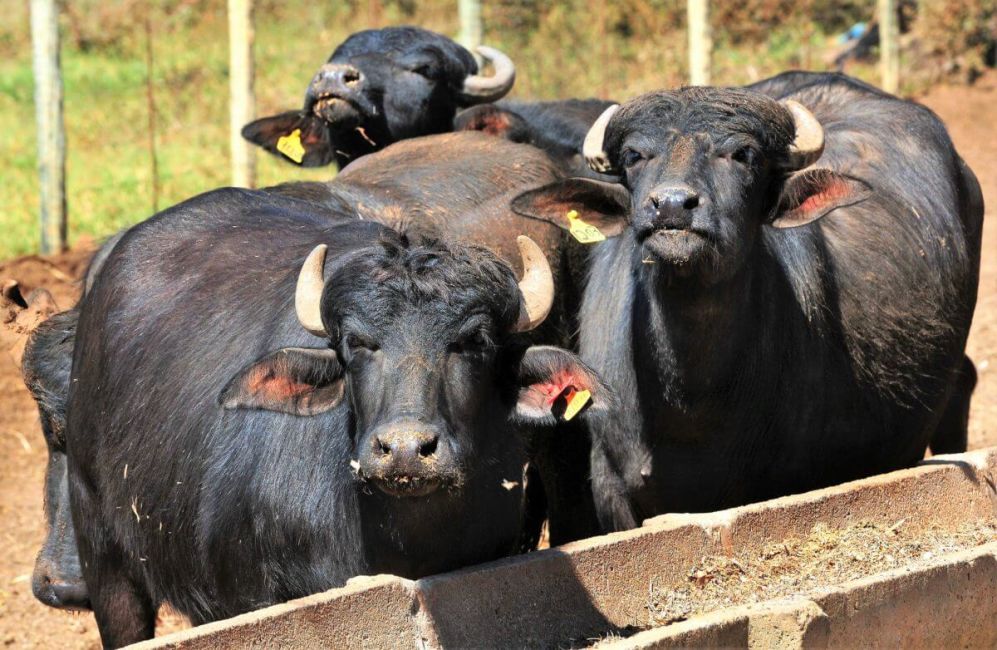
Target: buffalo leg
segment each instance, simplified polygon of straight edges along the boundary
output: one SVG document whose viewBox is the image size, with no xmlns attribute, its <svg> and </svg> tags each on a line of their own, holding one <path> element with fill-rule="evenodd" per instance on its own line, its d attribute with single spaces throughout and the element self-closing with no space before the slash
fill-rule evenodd
<svg viewBox="0 0 997 650">
<path fill-rule="evenodd" d="M 629 498 L 623 479 L 614 469 L 604 449 L 598 444 L 593 444 L 591 458 L 592 493 L 595 501 L 598 520 L 602 532 L 609 532 L 633 529 L 640 524 Z"/>
<path fill-rule="evenodd" d="M 966 451 L 968 440 L 968 424 L 971 396 L 977 382 L 977 374 L 974 365 L 968 356 L 964 356 L 960 367 L 953 382 L 953 387 L 940 421 L 930 441 L 931 454 L 960 453 Z"/>
<path fill-rule="evenodd" d="M 535 550 L 539 543 L 542 533 L 543 524 L 547 514 L 547 504 L 545 490 L 539 472 L 534 463 L 529 463 L 526 474 L 524 518 L 523 528 L 520 535 L 520 540 L 517 546 L 518 552 L 523 553 Z"/>
<path fill-rule="evenodd" d="M 70 491 L 77 537 L 77 544 L 84 576 L 103 646 L 107 648 L 117 648 L 154 637 L 156 608 L 151 597 L 140 581 L 129 575 L 124 551 L 105 536 L 106 532 L 100 521 L 92 492 L 76 474 L 75 469 L 70 469 Z"/>
<path fill-rule="evenodd" d="M 589 435 L 584 425 L 576 421 L 561 423 L 543 436 L 542 444 L 536 451 L 535 458 L 546 498 L 550 539 L 550 545 L 554 546 L 598 534 L 599 528 L 589 480 L 590 474 L 588 470 L 590 453 Z"/>
</svg>

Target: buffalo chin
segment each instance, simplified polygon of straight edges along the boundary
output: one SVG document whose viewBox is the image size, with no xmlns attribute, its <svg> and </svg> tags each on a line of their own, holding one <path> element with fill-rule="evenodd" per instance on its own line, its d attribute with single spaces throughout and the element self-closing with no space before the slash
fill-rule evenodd
<svg viewBox="0 0 997 650">
<path fill-rule="evenodd" d="M 363 116 L 357 106 L 350 101 L 337 97 L 326 97 L 316 100 L 312 110 L 315 115 L 339 129 L 356 127 L 361 124 Z"/>
<path fill-rule="evenodd" d="M 710 252 L 710 247 L 708 239 L 702 235 L 690 230 L 663 229 L 655 231 L 643 240 L 642 245 L 646 252 L 650 253 L 655 259 L 646 261 L 661 262 L 676 267 L 676 270 L 687 269 L 691 272 L 699 265 Z"/>
<path fill-rule="evenodd" d="M 437 477 L 393 476 L 391 477 L 379 478 L 372 480 L 376 487 L 387 495 L 400 498 L 405 497 L 419 497 L 428 496 L 443 486 L 444 482 L 441 478 Z"/>
</svg>

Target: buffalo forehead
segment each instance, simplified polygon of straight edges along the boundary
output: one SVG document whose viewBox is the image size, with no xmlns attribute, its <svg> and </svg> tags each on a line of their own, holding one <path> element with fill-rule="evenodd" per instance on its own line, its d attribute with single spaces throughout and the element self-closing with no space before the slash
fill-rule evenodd
<svg viewBox="0 0 997 650">
<path fill-rule="evenodd" d="M 393 59 L 401 55 L 422 51 L 432 51 L 441 54 L 445 64 L 459 61 L 462 67 L 469 71 L 476 71 L 476 65 L 469 53 L 448 38 L 425 29 L 410 27 L 396 27 L 376 30 L 366 30 L 354 34 L 336 48 L 329 60 L 331 62 L 345 62 L 356 56 L 375 55 L 388 59 Z"/>
<path fill-rule="evenodd" d="M 637 134 L 656 140 L 675 132 L 686 135 L 706 133 L 714 143 L 719 143 L 737 134 L 753 135 L 767 149 L 785 148 L 791 141 L 794 130 L 792 120 L 787 111 L 772 99 L 759 94 L 731 89 L 704 89 L 696 88 L 645 94 L 623 106 L 611 120 L 607 130 L 606 142 L 610 151 L 618 151 L 624 141 Z"/>
</svg>

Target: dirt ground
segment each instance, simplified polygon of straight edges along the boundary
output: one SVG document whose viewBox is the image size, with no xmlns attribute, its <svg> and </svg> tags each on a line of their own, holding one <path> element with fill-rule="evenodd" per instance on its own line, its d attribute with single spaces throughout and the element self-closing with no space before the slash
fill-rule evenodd
<svg viewBox="0 0 997 650">
<path fill-rule="evenodd" d="M 0 547 L 0 646 L 12 648 L 56 647 L 61 648 L 94 648 L 100 645 L 92 614 L 66 614 L 39 604 L 31 594 L 30 579 L 34 558 L 43 538 L 42 489 L 46 453 L 36 411 L 14 365 L 5 354 L 0 354 Z M 979 383 L 974 395 L 970 425 L 970 448 L 997 445 L 997 222 L 993 206 L 997 206 L 997 134 L 992 116 L 997 100 L 997 74 L 991 72 L 972 87 L 938 87 L 921 100 L 944 119 L 958 148 L 980 180 L 989 209 L 984 234 L 979 300 L 967 350 L 979 371 Z M 0 263 L 0 278 L 16 278 L 26 290 L 41 286 L 49 288 L 61 308 L 70 307 L 79 289 L 73 280 L 80 276 L 93 246 L 81 246 L 77 250 L 49 258 L 30 256 Z M 163 628 L 175 629 L 178 623 L 170 617 Z"/>
</svg>

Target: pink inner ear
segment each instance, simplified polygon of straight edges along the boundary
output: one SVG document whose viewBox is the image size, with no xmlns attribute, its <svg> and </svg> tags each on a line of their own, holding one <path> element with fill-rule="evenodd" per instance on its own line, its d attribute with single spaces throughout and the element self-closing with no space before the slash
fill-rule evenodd
<svg viewBox="0 0 997 650">
<path fill-rule="evenodd" d="M 541 393 L 545 405 L 549 408 L 553 405 L 555 401 L 567 391 L 572 391 L 577 390 L 577 378 L 570 373 L 565 371 L 560 371 L 553 376 L 549 382 L 531 385 L 531 389 Z"/>
<path fill-rule="evenodd" d="M 261 396 L 274 401 L 283 401 L 300 396 L 313 390 L 313 385 L 297 382 L 287 376 L 277 374 L 269 369 L 255 369 L 247 379 L 247 387 L 250 393 Z"/>
<path fill-rule="evenodd" d="M 479 131 L 490 135 L 501 136 L 510 129 L 511 121 L 509 114 L 493 109 L 486 109 L 476 112 L 470 120 L 463 126 L 463 130 L 470 131 Z"/>
<path fill-rule="evenodd" d="M 817 211 L 838 200 L 848 196 L 851 192 L 850 186 L 844 181 L 835 179 L 825 185 L 817 192 L 807 197 L 794 211 L 804 213 Z"/>
<path fill-rule="evenodd" d="M 491 114 L 484 120 L 474 126 L 480 130 L 491 135 L 502 135 L 505 131 L 509 129 L 510 123 L 508 116 L 501 114 Z"/>
</svg>

